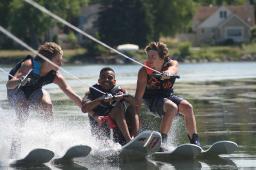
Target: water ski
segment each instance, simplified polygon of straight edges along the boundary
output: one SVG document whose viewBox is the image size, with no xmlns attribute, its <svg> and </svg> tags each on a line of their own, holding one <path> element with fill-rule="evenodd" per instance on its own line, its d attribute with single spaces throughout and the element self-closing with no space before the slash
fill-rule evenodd
<svg viewBox="0 0 256 170">
<path fill-rule="evenodd" d="M 202 149 L 202 151 L 200 157 L 201 158 L 215 157 L 220 155 L 223 154 L 231 154 L 238 149 L 238 145 L 234 142 L 230 141 L 217 141 L 219 142 L 215 142 L 212 146 L 211 145 L 209 149 L 205 150 Z"/>
<path fill-rule="evenodd" d="M 48 162 L 54 157 L 54 153 L 52 151 L 45 149 L 37 148 L 39 149 L 35 149 L 31 151 L 30 151 L 26 157 L 22 159 L 16 160 L 12 163 L 11 162 L 11 166 L 15 166 L 13 167 L 20 166 L 32 166 L 41 165 Z"/>
<path fill-rule="evenodd" d="M 123 158 L 129 158 L 127 159 L 135 158 L 133 159 L 139 158 L 143 158 L 147 155 L 157 151 L 160 149 L 161 141 L 161 135 L 159 132 L 153 131 L 144 131 L 139 134 L 132 140 L 122 147 L 121 151 L 120 152 L 120 157 Z"/>
<path fill-rule="evenodd" d="M 166 161 L 178 159 L 194 159 L 200 154 L 202 149 L 198 146 L 193 144 L 184 144 L 180 145 L 173 150 L 172 151 L 158 152 L 153 153 L 151 156 L 154 160 L 161 161 Z"/>
<path fill-rule="evenodd" d="M 87 156 L 90 152 L 91 151 L 91 147 L 90 147 L 86 145 L 75 145 L 77 146 L 73 146 L 66 151 L 66 152 L 62 157 L 54 159 L 53 162 L 55 164 L 60 164 L 73 162 L 72 161 L 73 158 L 83 157 Z"/>
<path fill-rule="evenodd" d="M 215 142 L 209 149 L 205 150 L 198 146 L 193 144 L 184 144 L 179 146 L 172 151 L 162 152 L 157 152 L 152 154 L 151 156 L 154 160 L 163 161 L 168 161 L 178 159 L 197 159 L 195 158 L 204 159 L 217 158 L 219 155 L 224 154 L 231 154 L 236 150 L 238 149 L 238 145 L 234 142 L 230 141 L 217 141 L 219 142 Z"/>
</svg>

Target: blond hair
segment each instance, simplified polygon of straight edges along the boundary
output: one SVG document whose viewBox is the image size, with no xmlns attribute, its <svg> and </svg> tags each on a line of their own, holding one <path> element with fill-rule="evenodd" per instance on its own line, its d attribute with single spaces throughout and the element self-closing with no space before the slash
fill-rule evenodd
<svg viewBox="0 0 256 170">
<path fill-rule="evenodd" d="M 150 51 L 151 50 L 157 51 L 159 55 L 160 58 L 164 59 L 169 56 L 168 54 L 168 50 L 167 45 L 161 42 L 152 42 L 150 43 L 146 46 L 144 50 L 145 50 L 146 53 Z"/>
<path fill-rule="evenodd" d="M 58 55 L 63 55 L 63 51 L 61 47 L 57 44 L 53 42 L 45 42 L 44 44 L 40 45 L 38 49 L 38 53 L 44 56 L 50 60 L 54 57 Z M 35 57 L 39 59 L 39 57 L 37 56 Z M 40 60 L 42 60 L 41 58 Z"/>
</svg>

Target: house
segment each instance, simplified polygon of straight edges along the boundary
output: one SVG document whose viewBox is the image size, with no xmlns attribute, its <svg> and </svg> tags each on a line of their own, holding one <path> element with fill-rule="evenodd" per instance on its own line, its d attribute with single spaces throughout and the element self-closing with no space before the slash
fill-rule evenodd
<svg viewBox="0 0 256 170">
<path fill-rule="evenodd" d="M 251 34 L 250 31 L 255 24 L 254 6 L 247 4 L 246 5 L 234 6 L 201 6 L 197 9 L 196 13 L 193 18 L 192 23 L 192 29 L 195 34 L 195 44 L 199 45 L 202 44 L 212 44 L 235 43 L 241 43 L 250 41 Z"/>
<path fill-rule="evenodd" d="M 84 31 L 90 35 L 96 36 L 98 30 L 97 29 L 96 23 L 99 16 L 99 12 L 102 10 L 102 6 L 99 4 L 94 4 L 82 8 L 80 13 L 79 20 L 79 28 Z M 85 43 L 83 42 L 89 41 L 89 39 L 83 35 L 81 34 L 79 34 L 79 42 L 81 43 Z"/>
</svg>

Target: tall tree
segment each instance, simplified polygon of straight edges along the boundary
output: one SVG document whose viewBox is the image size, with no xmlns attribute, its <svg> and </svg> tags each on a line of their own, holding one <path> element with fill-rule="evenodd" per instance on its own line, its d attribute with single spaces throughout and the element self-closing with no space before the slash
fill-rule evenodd
<svg viewBox="0 0 256 170">
<path fill-rule="evenodd" d="M 12 32 L 27 43 L 33 47 L 37 47 L 41 41 L 44 41 L 47 34 L 52 27 L 58 23 L 49 16 L 43 13 L 29 4 L 24 1 L 18 0 L 10 0 L 10 4 L 8 10 L 9 10 L 8 15 L 5 16 L 8 18 L 8 26 L 11 32 Z M 70 21 L 74 17 L 78 15 L 82 6 L 88 3 L 88 0 L 78 0 L 74 1 L 70 0 L 57 0 L 53 1 L 37 0 L 36 2 L 62 17 Z"/>
<path fill-rule="evenodd" d="M 9 8 L 11 1 L 9 0 L 1 0 L 0 3 L 0 26 L 5 27 L 5 28 L 8 27 L 9 16 L 8 18 L 9 14 L 10 16 L 9 11 L 10 11 Z M 12 41 L 4 35 L 0 33 L 0 45 L 2 48 L 6 48 L 10 47 L 10 46 L 12 43 Z"/>
<path fill-rule="evenodd" d="M 182 3 L 178 0 L 173 0 L 169 1 L 165 0 L 160 0 L 156 1 L 154 0 L 150 0 L 153 8 L 151 10 L 154 16 L 154 40 L 158 41 L 160 36 L 171 36 L 176 34 L 176 33 L 185 31 L 190 25 L 189 24 L 192 19 L 192 18 L 194 11 L 194 5 L 193 0 L 190 0 L 182 1 Z"/>
<path fill-rule="evenodd" d="M 151 22 L 153 18 L 151 14 L 147 9 L 149 5 L 143 2 L 143 0 L 131 0 L 127 1 L 121 0 L 110 0 L 108 1 L 102 0 L 101 3 L 103 7 L 102 11 L 99 16 L 98 22 L 99 34 L 101 40 L 113 46 L 124 43 L 134 43 L 143 46 L 151 39 L 152 31 L 152 26 Z"/>
<path fill-rule="evenodd" d="M 143 46 L 150 41 L 154 40 L 158 41 L 161 35 L 166 36 L 173 35 L 180 31 L 184 31 L 188 26 L 192 18 L 194 10 L 194 4 L 193 0 L 187 0 L 182 2 L 181 4 L 179 0 L 173 0 L 169 1 L 165 0 L 157 0 L 159 1 L 151 0 L 131 0 L 127 1 L 121 0 L 108 0 L 110 1 L 100 0 L 103 6 L 103 10 L 100 14 L 99 21 L 99 30 L 100 36 L 102 40 L 109 43 L 113 45 L 130 42 L 140 44 L 138 45 Z"/>
<path fill-rule="evenodd" d="M 199 3 L 201 5 L 211 5 L 209 4 L 216 5 L 220 5 L 224 4 L 233 5 L 239 5 L 244 4 L 249 0 L 194 0 L 194 2 Z"/>
<path fill-rule="evenodd" d="M 7 26 L 8 21 L 8 17 L 7 17 L 9 14 L 9 10 L 10 0 L 1 0 L 0 3 L 0 19 L 1 17 L 0 21 L 0 25 L 5 27 L 6 26 Z"/>
</svg>

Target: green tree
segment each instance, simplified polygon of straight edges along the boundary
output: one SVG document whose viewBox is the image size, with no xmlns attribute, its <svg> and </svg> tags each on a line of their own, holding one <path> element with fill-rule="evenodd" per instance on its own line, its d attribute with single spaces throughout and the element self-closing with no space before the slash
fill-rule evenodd
<svg viewBox="0 0 256 170">
<path fill-rule="evenodd" d="M 209 4 L 216 5 L 220 5 L 224 4 L 231 5 L 239 5 L 244 4 L 248 1 L 246 0 L 193 0 L 197 3 L 203 5 L 211 5 Z"/>
<path fill-rule="evenodd" d="M 256 42 L 256 28 L 255 25 L 252 29 L 251 27 L 251 40 L 252 42 Z"/>
<path fill-rule="evenodd" d="M 143 2 L 143 0 L 131 0 L 127 1 L 121 0 L 108 0 L 110 1 L 101 0 L 102 7 L 102 12 L 100 12 L 98 21 L 99 35 L 101 40 L 107 43 L 112 46 L 115 46 L 119 44 L 126 43 L 134 43 L 140 46 L 144 46 L 151 38 L 152 32 L 153 32 L 151 23 L 152 19 L 152 15 L 147 9 L 149 4 Z"/>
<path fill-rule="evenodd" d="M 1 0 L 0 3 L 0 18 L 1 18 L 0 20 L 0 24 L 1 26 L 6 27 L 8 23 L 8 17 L 7 17 L 9 14 L 9 10 L 10 0 Z"/>
<path fill-rule="evenodd" d="M 151 2 L 152 6 L 151 12 L 153 13 L 154 17 L 154 40 L 157 41 L 159 40 L 160 36 L 170 36 L 174 35 L 179 32 L 182 32 L 186 30 L 190 27 L 190 23 L 192 19 L 194 12 L 194 8 L 195 4 L 194 4 L 193 0 L 189 0 L 183 1 L 175 0 L 168 1 L 166 0 L 157 0 L 159 1 L 152 0 L 148 0 Z"/>
<path fill-rule="evenodd" d="M 9 14 L 9 8 L 11 1 L 9 0 L 1 0 L 0 3 L 0 26 L 5 27 L 3 28 L 7 28 L 8 26 L 9 16 L 8 18 Z M 11 40 L 5 36 L 6 35 L 0 33 L 0 44 L 1 48 L 7 48 L 11 46 L 12 42 L 12 40 Z"/>
<path fill-rule="evenodd" d="M 151 0 L 131 0 L 127 1 L 121 0 L 108 0 L 110 1 L 101 0 L 101 4 L 104 6 L 103 10 L 100 14 L 98 25 L 99 25 L 99 33 L 102 41 L 106 42 L 112 45 L 115 45 L 123 43 L 135 43 L 140 46 L 144 46 L 148 42 L 153 40 L 158 41 L 161 36 L 165 36 L 174 35 L 178 32 L 184 31 L 190 26 L 190 22 L 192 18 L 194 10 L 194 4 L 193 0 L 186 0 L 181 3 L 177 0 L 166 1 L 168 0 L 157 0 L 159 1 Z"/>
<path fill-rule="evenodd" d="M 7 25 L 11 32 L 16 35 L 27 43 L 33 47 L 37 47 L 41 41 L 47 40 L 47 35 L 49 31 L 52 27 L 58 23 L 58 22 L 46 14 L 43 13 L 29 4 L 24 1 L 18 0 L 10 0 L 7 14 L 4 16 L 8 18 Z M 36 2 L 43 6 L 54 13 L 69 21 L 70 21 L 80 13 L 80 9 L 83 5 L 87 4 L 89 0 L 78 0 L 74 1 L 70 0 L 57 0 L 53 1 L 37 0 Z"/>
</svg>

